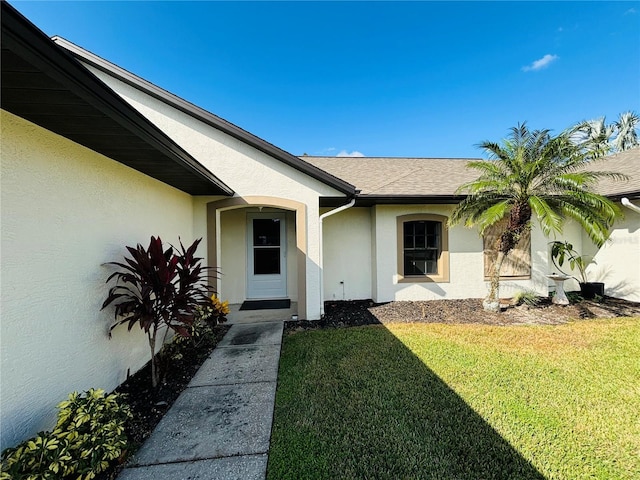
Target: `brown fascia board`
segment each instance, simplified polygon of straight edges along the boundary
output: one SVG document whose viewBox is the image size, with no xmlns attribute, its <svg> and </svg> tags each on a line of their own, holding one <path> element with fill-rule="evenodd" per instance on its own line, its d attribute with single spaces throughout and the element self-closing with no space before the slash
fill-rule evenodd
<svg viewBox="0 0 640 480">
<path fill-rule="evenodd" d="M 226 185 L 168 137 L 164 133 L 130 105 L 65 50 L 59 47 L 48 37 L 11 5 L 2 0 L 1 18 L 3 47 L 12 49 L 30 63 L 40 69 L 53 79 L 68 88 L 85 101 L 114 120 L 139 138 L 160 151 L 168 158 L 181 165 L 192 174 L 205 179 L 226 195 L 234 195 L 233 190 Z"/>
<path fill-rule="evenodd" d="M 422 196 L 408 195 L 368 195 L 364 194 L 356 196 L 356 202 L 355 207 L 370 207 L 376 205 L 412 205 L 457 204 L 467 197 L 466 195 L 426 195 Z M 320 207 L 338 207 L 345 203 L 344 198 L 340 197 L 324 197 L 320 199 Z M 625 197 L 633 200 L 640 199 L 640 192 L 635 191 L 624 194 L 608 195 L 607 198 L 614 201 L 619 201 Z"/>
<path fill-rule="evenodd" d="M 453 204 L 457 204 L 467 197 L 467 195 L 425 195 L 421 196 L 411 195 L 368 195 L 364 194 L 357 197 L 356 206 L 365 206 L 387 204 Z M 640 198 L 640 191 L 631 191 L 627 193 L 617 193 L 613 195 L 606 195 L 607 198 L 615 201 L 619 201 L 623 198 L 636 199 Z"/>
<path fill-rule="evenodd" d="M 323 170 L 310 164 L 264 140 L 176 95 L 78 46 L 61 37 L 56 36 L 52 38 L 55 43 L 66 49 L 77 58 L 139 90 L 216 129 L 221 131 L 319 181 L 332 187 L 350 197 L 356 194 L 354 186 L 343 180 L 330 174 Z"/>
<path fill-rule="evenodd" d="M 372 201 L 378 204 L 392 204 L 396 203 L 405 204 L 443 204 L 458 203 L 464 199 L 467 195 L 361 195 L 360 199 Z"/>
<path fill-rule="evenodd" d="M 629 191 L 631 192 L 623 193 L 618 193 L 614 194 L 606 195 L 607 198 L 614 201 L 619 201 L 623 198 L 634 199 L 640 199 L 640 191 Z"/>
<path fill-rule="evenodd" d="M 411 195 L 371 195 L 363 194 L 356 197 L 356 207 L 369 207 L 375 205 L 417 205 L 440 204 L 457 204 L 465 198 L 465 195 L 425 195 L 421 196 Z M 335 197 L 320 198 L 320 207 L 335 207 L 344 204 L 344 199 Z"/>
</svg>

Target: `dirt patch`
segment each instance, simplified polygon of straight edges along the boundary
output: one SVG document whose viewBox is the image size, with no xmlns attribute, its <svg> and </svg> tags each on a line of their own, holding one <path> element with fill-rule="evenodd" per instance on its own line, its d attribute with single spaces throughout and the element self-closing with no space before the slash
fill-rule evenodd
<svg viewBox="0 0 640 480">
<path fill-rule="evenodd" d="M 538 304 L 532 307 L 525 305 L 516 306 L 505 303 L 501 314 L 483 311 L 481 299 L 462 299 L 419 301 L 398 301 L 386 303 L 376 303 L 371 300 L 325 302 L 325 316 L 320 321 L 287 321 L 284 328 L 289 332 L 314 328 L 336 328 L 372 324 L 399 323 L 430 323 L 503 325 L 540 324 L 553 325 L 566 323 L 571 320 L 590 318 L 607 318 L 633 316 L 640 316 L 640 303 L 608 297 L 604 297 L 598 301 L 588 300 L 576 298 L 575 302 L 567 306 L 554 305 L 549 298 L 540 298 Z"/>
</svg>

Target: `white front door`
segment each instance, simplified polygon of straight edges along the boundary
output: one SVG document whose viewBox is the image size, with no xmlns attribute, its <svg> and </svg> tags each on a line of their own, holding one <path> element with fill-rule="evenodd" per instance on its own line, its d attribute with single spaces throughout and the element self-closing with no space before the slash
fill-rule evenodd
<svg viewBox="0 0 640 480">
<path fill-rule="evenodd" d="M 286 242 L 285 215 L 281 213 L 252 213 L 247 215 L 247 230 L 248 250 L 247 269 L 248 273 L 247 286 L 247 298 L 283 298 L 287 297 L 286 272 Z"/>
</svg>

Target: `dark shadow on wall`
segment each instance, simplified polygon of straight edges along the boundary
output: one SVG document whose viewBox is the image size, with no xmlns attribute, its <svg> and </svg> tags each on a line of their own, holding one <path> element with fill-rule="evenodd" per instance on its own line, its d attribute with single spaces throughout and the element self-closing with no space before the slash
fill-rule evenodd
<svg viewBox="0 0 640 480">
<path fill-rule="evenodd" d="M 300 333 L 294 328 L 285 333 L 282 352 L 268 470 L 268 479 L 353 479 L 357 478 L 465 480 L 492 479 L 541 479 L 546 478 L 444 382 L 381 324 L 347 329 L 331 328 Z"/>
</svg>

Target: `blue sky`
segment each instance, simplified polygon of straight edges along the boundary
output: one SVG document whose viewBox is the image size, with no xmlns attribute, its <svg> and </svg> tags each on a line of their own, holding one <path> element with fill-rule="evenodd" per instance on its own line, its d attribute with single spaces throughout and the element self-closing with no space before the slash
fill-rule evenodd
<svg viewBox="0 0 640 480">
<path fill-rule="evenodd" d="M 482 157 L 476 145 L 482 141 L 504 139 L 509 128 L 525 120 L 531 128 L 548 128 L 558 132 L 580 121 L 605 116 L 611 121 L 626 110 L 640 111 L 640 2 L 335 2 L 102 2 L 14 1 L 9 2 L 48 35 L 59 35 L 210 111 L 293 154 L 330 155 L 358 152 L 368 156 L 452 157 Z"/>
</svg>

